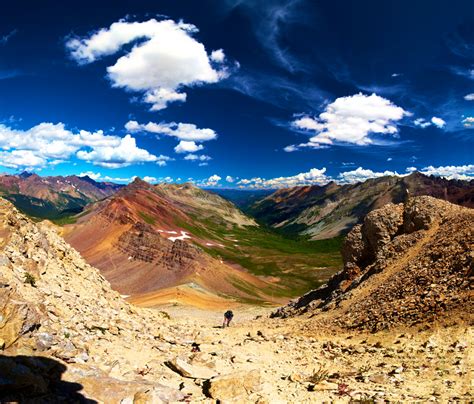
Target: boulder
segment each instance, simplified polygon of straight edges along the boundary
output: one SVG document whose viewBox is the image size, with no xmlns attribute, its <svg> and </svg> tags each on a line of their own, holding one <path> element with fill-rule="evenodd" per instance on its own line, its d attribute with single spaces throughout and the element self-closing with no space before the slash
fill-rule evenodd
<svg viewBox="0 0 474 404">
<path fill-rule="evenodd" d="M 209 396 L 214 399 L 222 401 L 227 400 L 233 400 L 245 397 L 261 389 L 261 376 L 259 370 L 252 370 L 247 372 L 238 372 L 226 375 L 214 377 L 206 383 L 205 388 Z"/>
<path fill-rule="evenodd" d="M 179 358 L 176 358 L 166 363 L 168 367 L 180 374 L 181 376 L 196 379 L 210 379 L 218 374 L 213 370 L 208 367 L 203 366 L 193 365 L 184 360 Z"/>
</svg>

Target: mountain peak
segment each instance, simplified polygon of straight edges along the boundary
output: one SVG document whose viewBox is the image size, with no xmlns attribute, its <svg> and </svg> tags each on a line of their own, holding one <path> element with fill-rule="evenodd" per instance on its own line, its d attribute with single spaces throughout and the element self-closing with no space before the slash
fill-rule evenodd
<svg viewBox="0 0 474 404">
<path fill-rule="evenodd" d="M 22 172 L 17 176 L 23 179 L 25 179 L 30 177 L 34 174 L 30 172 L 29 172 L 25 170 L 25 171 Z"/>
<path fill-rule="evenodd" d="M 128 184 L 125 188 L 135 188 L 133 189 L 139 188 L 148 189 L 152 187 L 152 185 L 144 180 L 137 176 L 137 177 L 134 178 L 132 182 Z"/>
</svg>

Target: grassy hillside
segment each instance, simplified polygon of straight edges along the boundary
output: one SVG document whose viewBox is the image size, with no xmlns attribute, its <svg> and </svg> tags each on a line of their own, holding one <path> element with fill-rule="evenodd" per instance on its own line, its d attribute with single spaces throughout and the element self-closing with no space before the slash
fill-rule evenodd
<svg viewBox="0 0 474 404">
<path fill-rule="evenodd" d="M 213 240 L 212 245 L 200 244 L 198 245 L 211 255 L 224 261 L 238 265 L 246 269 L 253 274 L 271 279 L 274 285 L 271 289 L 265 292 L 280 296 L 291 297 L 298 296 L 323 283 L 332 275 L 341 268 L 342 263 L 340 253 L 342 237 L 325 240 L 313 241 L 305 239 L 290 239 L 270 229 L 254 226 L 234 227 L 230 229 L 218 226 L 210 222 L 204 223 L 198 219 L 192 223 L 178 223 L 181 227 L 203 239 Z M 242 288 L 252 289 L 252 285 L 238 285 Z"/>
</svg>

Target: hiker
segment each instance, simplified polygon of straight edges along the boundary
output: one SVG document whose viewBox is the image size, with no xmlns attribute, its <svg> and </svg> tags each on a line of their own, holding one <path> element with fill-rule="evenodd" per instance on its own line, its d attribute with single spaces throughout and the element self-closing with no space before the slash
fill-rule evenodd
<svg viewBox="0 0 474 404">
<path fill-rule="evenodd" d="M 224 320 L 223 327 L 224 329 L 227 325 L 228 328 L 233 317 L 234 316 L 232 311 L 231 310 L 227 310 L 224 315 Z"/>
</svg>

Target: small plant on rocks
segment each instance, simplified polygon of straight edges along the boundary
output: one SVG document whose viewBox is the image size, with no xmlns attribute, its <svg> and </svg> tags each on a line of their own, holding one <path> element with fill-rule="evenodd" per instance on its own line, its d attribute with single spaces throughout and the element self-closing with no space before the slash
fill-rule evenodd
<svg viewBox="0 0 474 404">
<path fill-rule="evenodd" d="M 312 374 L 308 379 L 308 382 L 315 384 L 317 384 L 327 379 L 329 375 L 329 373 L 327 369 L 326 369 L 321 365 L 317 370 L 315 369 Z"/>
<path fill-rule="evenodd" d="M 24 279 L 24 283 L 27 284 L 31 285 L 32 287 L 36 287 L 36 280 L 35 278 L 31 273 L 27 272 L 26 271 Z"/>
</svg>

